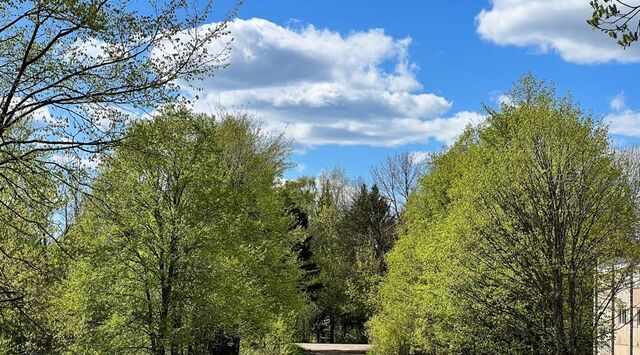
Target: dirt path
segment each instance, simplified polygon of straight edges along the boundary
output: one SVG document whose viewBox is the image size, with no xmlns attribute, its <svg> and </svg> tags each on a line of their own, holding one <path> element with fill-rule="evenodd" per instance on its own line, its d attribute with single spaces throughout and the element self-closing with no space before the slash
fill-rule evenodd
<svg viewBox="0 0 640 355">
<path fill-rule="evenodd" d="M 309 343 L 297 343 L 296 345 L 303 349 L 306 354 L 319 355 L 359 355 L 366 354 L 370 349 L 370 345 L 364 344 L 331 344 Z"/>
</svg>

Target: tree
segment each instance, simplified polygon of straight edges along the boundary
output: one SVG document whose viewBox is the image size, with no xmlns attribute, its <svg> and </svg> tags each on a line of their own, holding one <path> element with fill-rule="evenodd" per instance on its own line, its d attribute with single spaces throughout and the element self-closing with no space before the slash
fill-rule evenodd
<svg viewBox="0 0 640 355">
<path fill-rule="evenodd" d="M 345 291 L 346 273 L 350 265 L 345 264 L 343 243 L 340 241 L 343 237 L 340 230 L 340 222 L 348 203 L 347 190 L 349 186 L 345 172 L 339 168 L 329 172 L 323 172 L 318 183 L 319 191 L 317 214 L 310 222 L 310 230 L 314 238 L 311 244 L 312 259 L 319 269 L 317 280 L 321 285 L 317 291 L 316 304 L 317 310 L 312 326 L 317 342 L 335 342 L 337 337 L 338 322 L 341 315 L 341 306 L 345 303 L 346 297 Z"/>
<path fill-rule="evenodd" d="M 373 314 L 372 298 L 377 290 L 381 278 L 386 272 L 387 268 L 384 258 L 391 249 L 396 239 L 396 220 L 386 199 L 381 196 L 375 184 L 370 189 L 364 183 L 355 195 L 351 204 L 343 216 L 340 229 L 342 236 L 341 241 L 343 264 L 349 268 L 345 272 L 345 289 L 346 301 L 342 307 L 343 316 L 341 325 L 344 334 L 353 333 L 352 337 L 358 342 L 367 342 L 365 324 Z"/>
<path fill-rule="evenodd" d="M 209 14 L 212 4 L 206 4 L 200 8 L 190 2 L 171 0 L 162 3 L 150 2 L 145 9 L 133 9 L 128 1 L 89 0 L 81 1 L 21 1 L 4 2 L 0 7 L 0 59 L 2 66 L 0 104 L 0 135 L 3 147 L 11 147 L 19 144 L 28 146 L 27 156 L 34 149 L 49 151 L 55 149 L 91 148 L 109 138 L 106 134 L 123 114 L 116 109 L 146 109 L 175 98 L 178 79 L 194 79 L 224 65 L 228 48 L 222 43 L 217 51 L 210 52 L 209 45 L 226 34 L 228 21 L 235 14 L 235 7 L 220 24 L 201 27 Z M 39 112 L 44 116 L 38 126 L 36 136 L 22 139 L 8 139 L 8 131 L 15 125 L 32 117 Z"/>
<path fill-rule="evenodd" d="M 416 153 L 405 152 L 398 154 L 389 156 L 372 167 L 371 174 L 375 183 L 390 202 L 396 218 L 399 218 L 402 210 L 411 193 L 415 188 L 422 173 L 424 165 Z"/>
<path fill-rule="evenodd" d="M 593 27 L 607 34 L 612 38 L 616 40 L 619 45 L 626 48 L 630 46 L 637 41 L 640 30 L 640 20 L 636 19 L 640 11 L 640 5 L 632 4 L 626 1 L 616 0 L 591 0 L 590 4 L 593 10 L 591 18 L 586 22 Z"/>
<path fill-rule="evenodd" d="M 317 188 L 314 178 L 302 177 L 298 179 L 286 181 L 282 189 L 287 213 L 293 217 L 293 221 L 289 228 L 290 232 L 301 232 L 300 241 L 293 246 L 294 250 L 297 254 L 301 264 L 300 266 L 304 273 L 301 283 L 302 290 L 309 296 L 311 301 L 315 301 L 317 296 L 316 292 L 319 286 L 315 278 L 318 272 L 317 266 L 313 259 L 312 245 L 314 237 L 309 231 L 310 224 L 310 220 L 316 216 L 317 200 Z"/>
<path fill-rule="evenodd" d="M 522 85 L 513 90 L 512 97 L 519 107 L 505 109 L 490 119 L 492 127 L 483 132 L 481 138 L 496 146 L 505 145 L 501 155 L 488 167 L 492 172 L 484 182 L 487 190 L 480 194 L 487 212 L 488 223 L 479 233 L 484 261 L 498 271 L 496 277 L 484 278 L 489 285 L 522 284 L 511 287 L 521 301 L 526 313 L 542 303 L 545 312 L 522 322 L 523 330 L 527 329 L 533 346 L 558 353 L 583 353 L 592 349 L 594 329 L 593 324 L 602 320 L 601 314 L 593 313 L 594 273 L 608 263 L 617 263 L 616 259 L 625 255 L 633 261 L 637 256 L 637 243 L 634 238 L 635 206 L 623 168 L 609 150 L 606 129 L 594 123 L 594 118 L 584 114 L 567 99 L 555 99 L 553 90 L 527 76 L 522 79 Z M 515 314 L 514 305 L 500 307 Z M 534 326 L 536 318 L 547 327 Z M 510 127 L 519 123 L 519 128 Z"/>
<path fill-rule="evenodd" d="M 373 253 L 372 257 L 379 263 L 377 270 L 381 272 L 385 269 L 383 257 L 392 247 L 395 240 L 395 219 L 390 210 L 391 209 L 385 198 L 381 196 L 377 185 L 373 185 L 370 190 L 365 184 L 362 184 L 358 192 L 354 197 L 352 203 L 347 210 L 343 219 L 343 225 L 342 230 L 345 236 L 348 245 L 354 247 L 363 247 Z"/>
<path fill-rule="evenodd" d="M 58 239 L 66 233 L 80 207 L 81 195 L 90 191 L 89 181 L 93 173 L 86 171 L 100 160 L 102 152 L 120 140 L 130 118 L 178 98 L 177 81 L 195 79 L 226 65 L 228 22 L 235 14 L 236 4 L 218 25 L 201 28 L 212 8 L 210 3 L 194 8 L 194 2 L 178 0 L 152 2 L 142 11 L 129 1 L 86 0 L 78 1 L 56 0 L 39 1 L 20 0 L 0 2 L 0 159 L 0 259 L 0 318 L 0 341 L 3 351 L 22 353 L 46 353 L 52 348 L 48 306 L 51 297 L 51 288 L 61 274 L 65 263 L 59 259 L 68 251 L 59 248 Z M 211 51 L 209 47 L 218 42 L 218 49 Z"/>
<path fill-rule="evenodd" d="M 628 177 L 632 195 L 633 196 L 637 206 L 640 208 L 640 147 L 636 146 L 634 146 L 621 150 L 618 154 L 619 158 L 625 169 L 626 174 Z"/>
<path fill-rule="evenodd" d="M 366 342 L 367 338 L 365 324 L 372 313 L 371 297 L 374 292 L 385 269 L 384 257 L 395 241 L 395 232 L 396 222 L 387 200 L 381 196 L 375 184 L 371 189 L 363 184 L 349 195 L 349 187 L 343 174 L 338 170 L 324 176 L 321 180 L 318 214 L 310 222 L 310 229 L 314 237 L 311 244 L 312 257 L 318 270 L 317 280 L 320 285 L 316 293 L 315 303 L 317 311 L 313 326 L 318 342 Z"/>
<path fill-rule="evenodd" d="M 287 180 L 281 190 L 284 198 L 287 213 L 294 218 L 288 230 L 299 234 L 298 242 L 294 244 L 293 249 L 297 256 L 302 275 L 299 283 L 299 287 L 308 299 L 307 309 L 301 312 L 295 336 L 297 341 L 310 342 L 313 336 L 314 317 L 317 310 L 316 305 L 322 285 L 318 277 L 320 271 L 314 257 L 313 245 L 315 237 L 311 230 L 311 221 L 316 219 L 318 205 L 317 200 L 318 194 L 316 180 L 310 177 L 301 177 L 295 180 Z"/>
<path fill-rule="evenodd" d="M 236 4 L 219 24 L 203 26 L 213 4 L 174 0 L 148 3 L 146 8 L 135 8 L 140 4 L 118 0 L 84 0 L 80 1 L 54 0 L 41 1 L 17 0 L 0 3 L 0 147 L 0 181 L 13 197 L 35 209 L 51 209 L 51 202 L 37 185 L 28 186 L 23 179 L 11 179 L 13 173 L 44 176 L 60 185 L 60 190 L 88 192 L 89 188 L 85 169 L 100 159 L 98 154 L 120 139 L 129 119 L 176 99 L 179 95 L 177 81 L 186 82 L 203 76 L 227 64 L 227 23 L 235 14 Z M 64 225 L 52 234 L 50 222 L 59 224 L 59 220 L 34 222 L 40 233 L 46 233 L 53 239 L 62 234 Z"/>
<path fill-rule="evenodd" d="M 611 297 L 603 297 L 604 305 L 594 305 L 594 295 L 615 293 L 623 284 L 607 284 L 607 270 L 624 258 L 626 265 L 615 268 L 618 275 L 628 273 L 638 261 L 635 200 L 624 167 L 609 149 L 606 128 L 573 104 L 569 98 L 557 98 L 553 88 L 526 74 L 510 92 L 512 105 L 503 104 L 500 111 L 490 111 L 487 125 L 468 130 L 449 151 L 435 159 L 435 165 L 410 203 L 408 233 L 401 238 L 389 257 L 389 276 L 382 287 L 380 312 L 372 322 L 374 338 L 380 349 L 399 349 L 406 344 L 419 351 L 436 352 L 440 349 L 452 349 L 458 352 L 531 352 L 566 354 L 588 353 L 592 351 L 598 328 L 608 315 L 604 312 Z"/>
<path fill-rule="evenodd" d="M 4 172 L 6 178 L 25 189 L 24 193 L 45 193 L 39 197 L 48 202 L 49 209 L 36 209 L 15 196 L 10 189 L 0 189 L 0 269 L 0 353 L 47 353 L 55 341 L 54 334 L 49 325 L 53 317 L 49 307 L 53 297 L 51 289 L 61 275 L 64 265 L 56 256 L 60 254 L 47 235 L 53 232 L 48 222 L 51 218 L 52 211 L 59 204 L 57 186 L 45 176 L 33 174 L 28 171 L 19 170 L 14 172 Z M 46 229 L 36 228 L 43 225 Z"/>
<path fill-rule="evenodd" d="M 414 354 L 437 353 L 439 349 L 455 349 L 455 346 L 447 346 L 445 341 L 453 343 L 456 335 L 448 330 L 455 329 L 449 325 L 460 319 L 460 324 L 470 324 L 469 319 L 461 316 L 468 308 L 460 297 L 452 297 L 452 288 L 461 281 L 461 269 L 456 261 L 463 256 L 462 244 L 452 225 L 464 226 L 467 221 L 447 212 L 451 208 L 456 175 L 460 176 L 465 168 L 464 156 L 472 140 L 471 133 L 468 129 L 445 153 L 434 154 L 429 162 L 429 173 L 424 176 L 414 194 L 409 198 L 403 218 L 405 228 L 399 230 L 400 237 L 387 257 L 388 271 L 382 281 L 376 298 L 375 313 L 370 322 L 370 333 L 374 353 L 408 355 L 410 349 Z M 463 339 L 474 339 L 474 333 L 467 331 Z"/>
<path fill-rule="evenodd" d="M 65 350 L 82 353 L 86 351 L 128 353 L 210 353 L 224 350 L 231 342 L 233 351 L 237 352 L 241 340 L 246 347 L 265 346 L 265 340 L 287 326 L 303 302 L 297 289 L 299 273 L 291 247 L 295 241 L 288 229 L 290 221 L 274 183 L 285 167 L 287 147 L 281 137 L 266 136 L 248 117 L 223 117 L 219 119 L 178 109 L 167 111 L 151 120 L 135 123 L 126 141 L 103 167 L 96 181 L 96 192 L 85 204 L 78 222 L 63 240 L 76 253 L 64 283 L 60 285 L 57 309 L 62 319 L 58 337 L 66 340 Z"/>
<path fill-rule="evenodd" d="M 0 348 L 13 353 L 45 352 L 53 341 L 53 335 L 48 325 L 51 313 L 47 310 L 51 299 L 50 285 L 54 283 L 61 274 L 60 267 L 64 265 L 56 258 L 57 252 L 52 237 L 56 231 L 52 223 L 54 211 L 62 206 L 64 202 L 60 195 L 57 184 L 49 176 L 38 173 L 46 167 L 42 161 L 46 156 L 46 151 L 33 154 L 19 164 L 14 165 L 9 169 L 0 170 L 0 177 L 3 181 L 0 190 Z M 15 126 L 14 134 L 26 134 L 30 131 L 25 127 Z M 12 154 L 21 154 L 17 146 Z"/>
</svg>

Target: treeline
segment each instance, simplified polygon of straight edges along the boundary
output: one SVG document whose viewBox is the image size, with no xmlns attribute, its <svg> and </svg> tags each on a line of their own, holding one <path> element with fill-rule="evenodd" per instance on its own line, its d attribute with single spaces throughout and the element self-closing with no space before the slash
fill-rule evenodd
<svg viewBox="0 0 640 355">
<path fill-rule="evenodd" d="M 367 323 L 376 310 L 374 298 L 387 268 L 385 257 L 396 241 L 406 195 L 415 187 L 422 165 L 409 153 L 390 157 L 372 169 L 385 194 L 374 184 L 350 181 L 341 168 L 325 172 L 319 176 L 286 181 L 281 178 L 288 166 L 290 144 L 281 136 L 263 132 L 257 121 L 243 113 L 211 115 L 197 114 L 179 106 L 165 108 L 152 118 L 134 123 L 118 146 L 104 155 L 89 184 L 63 188 L 36 175 L 22 177 L 39 186 L 37 194 L 45 190 L 57 205 L 39 209 L 5 194 L 2 199 L 12 207 L 4 210 L 1 242 L 2 276 L 0 287 L 16 297 L 3 301 L 0 310 L 0 352 L 11 354 L 143 353 L 162 354 L 207 354 L 286 353 L 296 350 L 290 345 L 295 341 L 367 343 Z M 68 191 L 76 191 L 74 200 L 69 198 Z M 57 229 L 64 215 L 65 228 Z"/>
<path fill-rule="evenodd" d="M 639 236 L 640 152 L 612 150 L 605 125 L 567 97 L 558 97 L 553 87 L 526 74 L 511 90 L 508 100 L 497 109 L 487 108 L 487 122 L 467 129 L 452 146 L 430 157 L 425 166 L 409 153 L 389 157 L 372 168 L 370 183 L 350 181 L 341 169 L 288 181 L 282 178 L 289 165 L 290 142 L 263 130 L 259 123 L 244 113 L 196 114 L 179 102 L 176 81 L 202 78 L 224 65 L 228 46 L 220 42 L 220 53 L 209 52 L 208 47 L 227 35 L 226 26 L 236 8 L 218 25 L 197 32 L 211 8 L 194 9 L 189 1 L 173 0 L 157 4 L 153 16 L 133 12 L 127 2 L 49 0 L 0 2 L 2 76 L 0 97 L 0 354 L 264 354 L 295 353 L 293 342 L 371 342 L 376 354 L 587 354 L 610 346 L 615 329 L 625 325 L 614 322 L 615 310 L 628 310 L 614 294 L 628 286 L 640 259 Z M 84 46 L 97 38 L 103 43 L 94 54 Z"/>
<path fill-rule="evenodd" d="M 371 169 L 371 184 L 350 180 L 340 168 L 312 177 L 284 180 L 291 145 L 281 136 L 262 131 L 258 122 L 245 114 L 198 115 L 181 106 L 169 106 L 151 118 L 133 123 L 120 143 L 104 155 L 89 184 L 62 185 L 37 173 L 50 153 L 41 152 L 21 161 L 24 171 L 7 171 L 22 193 L 52 204 L 33 204 L 10 189 L 0 189 L 2 218 L 0 286 L 4 296 L 0 308 L 0 352 L 10 354 L 142 353 L 179 354 L 293 353 L 292 342 L 372 343 L 375 354 L 479 353 L 536 353 L 581 354 L 609 346 L 612 336 L 611 309 L 624 309 L 624 303 L 612 296 L 623 288 L 637 266 L 640 249 L 637 242 L 640 157 L 636 150 L 612 151 L 605 127 L 551 87 L 527 74 L 510 92 L 511 102 L 489 112 L 487 123 L 467 129 L 452 147 L 432 156 L 425 166 L 409 153 L 388 157 Z"/>
<path fill-rule="evenodd" d="M 496 110 L 487 108 L 487 122 L 467 129 L 451 147 L 430 157 L 425 166 L 409 153 L 389 157 L 371 169 L 371 184 L 350 180 L 341 168 L 290 181 L 281 178 L 289 167 L 290 144 L 282 136 L 264 132 L 257 121 L 245 113 L 197 114 L 179 105 L 166 107 L 151 117 L 131 123 L 123 139 L 104 153 L 96 171 L 77 180 L 64 176 L 65 170 L 41 175 L 56 152 L 38 151 L 20 159 L 14 169 L 3 168 L 3 177 L 14 184 L 0 190 L 0 292 L 0 352 L 8 354 L 258 354 L 295 353 L 294 342 L 372 343 L 375 354 L 517 353 L 585 354 L 609 347 L 615 330 L 625 324 L 614 323 L 615 310 L 626 310 L 625 302 L 614 295 L 629 286 L 640 259 L 638 236 L 640 185 L 640 155 L 637 150 L 613 151 L 605 126 L 566 97 L 557 96 L 553 87 L 526 74 L 512 89 L 509 101 Z"/>
</svg>

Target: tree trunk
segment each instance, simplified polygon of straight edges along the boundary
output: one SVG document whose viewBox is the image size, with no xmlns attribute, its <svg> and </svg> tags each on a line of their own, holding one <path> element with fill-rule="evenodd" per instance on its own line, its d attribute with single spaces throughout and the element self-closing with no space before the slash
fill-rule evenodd
<svg viewBox="0 0 640 355">
<path fill-rule="evenodd" d="M 567 349 L 569 354 L 573 355 L 578 353 L 578 336 L 577 332 L 578 326 L 577 322 L 578 312 L 576 312 L 576 308 L 581 306 L 576 303 L 576 291 L 575 272 L 575 268 L 572 267 L 568 279 L 568 295 L 569 319 L 569 339 Z"/>
<path fill-rule="evenodd" d="M 233 341 L 233 347 L 234 355 L 236 355 L 240 353 L 240 338 L 236 336 L 234 336 Z"/>
<path fill-rule="evenodd" d="M 342 335 L 341 336 L 341 341 L 342 343 L 346 343 L 347 341 L 347 321 L 345 316 L 343 316 L 341 322 L 341 331 Z"/>
<path fill-rule="evenodd" d="M 335 329 L 334 318 L 333 314 L 331 314 L 329 320 L 329 329 L 330 333 L 329 335 L 330 339 L 330 343 L 334 343 L 335 341 Z"/>
<path fill-rule="evenodd" d="M 633 342 L 634 320 L 634 305 L 633 294 L 634 282 L 633 278 L 634 276 L 634 272 L 632 271 L 630 276 L 629 291 L 629 301 L 630 317 L 630 321 L 629 326 L 630 324 L 629 339 L 629 355 L 633 355 Z"/>
<path fill-rule="evenodd" d="M 171 340 L 171 355 L 180 355 L 180 346 L 177 342 L 177 341 L 176 337 L 172 337 Z M 173 329 L 179 329 L 181 326 L 181 319 L 179 314 L 178 314 L 174 316 L 173 323 Z"/>
<path fill-rule="evenodd" d="M 592 351 L 593 355 L 598 355 L 598 322 L 597 315 L 599 311 L 598 306 L 599 302 L 598 297 L 598 263 L 596 262 L 595 270 L 593 278 L 593 291 L 592 324 L 593 329 L 592 332 L 593 349 Z"/>
<path fill-rule="evenodd" d="M 615 283 L 615 266 L 616 265 L 612 266 L 612 270 L 611 275 L 612 273 L 611 288 L 611 355 L 615 355 L 615 297 Z"/>
<path fill-rule="evenodd" d="M 153 307 L 150 290 L 145 286 L 145 298 L 147 305 L 147 309 L 146 320 L 149 333 L 148 332 L 151 348 L 151 352 L 157 355 L 158 349 L 158 337 L 154 330 L 154 322 Z"/>
<path fill-rule="evenodd" d="M 554 287 L 553 302 L 554 327 L 555 339 L 555 344 L 556 354 L 561 355 L 567 354 L 566 339 L 566 335 L 564 329 L 564 311 L 563 278 L 561 269 L 557 266 L 552 269 Z"/>
</svg>

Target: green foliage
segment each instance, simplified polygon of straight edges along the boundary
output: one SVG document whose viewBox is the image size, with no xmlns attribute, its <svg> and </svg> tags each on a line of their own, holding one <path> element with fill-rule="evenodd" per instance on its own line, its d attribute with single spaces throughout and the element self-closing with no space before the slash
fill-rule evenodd
<svg viewBox="0 0 640 355">
<path fill-rule="evenodd" d="M 343 170 L 335 169 L 321 175 L 318 180 L 305 177 L 292 181 L 287 181 L 282 190 L 290 212 L 296 218 L 291 227 L 301 234 L 301 242 L 295 246 L 304 275 L 300 286 L 311 302 L 298 326 L 297 340 L 305 342 L 309 341 L 350 343 L 367 342 L 365 324 L 373 312 L 372 298 L 386 269 L 383 257 L 391 248 L 395 240 L 396 220 L 387 198 L 383 197 L 375 185 L 369 189 L 365 184 L 353 189 Z"/>
<path fill-rule="evenodd" d="M 228 18 L 188 39 L 186 32 L 203 24 L 211 9 L 207 4 L 194 11 L 193 4 L 180 0 L 148 3 L 153 8 L 146 12 L 134 11 L 129 1 L 69 0 L 9 0 L 0 2 L 0 65 L 2 69 L 0 82 L 0 353 L 50 353 L 58 339 L 53 334 L 57 321 L 49 303 L 55 299 L 52 289 L 64 272 L 67 250 L 59 249 L 57 239 L 63 235 L 73 218 L 71 196 L 78 202 L 88 183 L 84 165 L 120 138 L 131 112 L 170 102 L 179 97 L 175 80 L 200 77 L 224 65 L 228 48 L 223 45 L 218 53 L 207 53 L 207 45 L 226 35 Z M 232 18 L 236 6 L 228 14 Z"/>
<path fill-rule="evenodd" d="M 640 11 L 640 5 L 636 5 L 628 2 L 617 0 L 591 0 L 590 4 L 593 10 L 591 18 L 586 22 L 595 29 L 599 29 L 613 39 L 615 39 L 620 46 L 625 48 L 630 46 L 638 40 L 640 25 L 640 20 L 635 19 Z"/>
<path fill-rule="evenodd" d="M 48 308 L 52 297 L 50 286 L 60 277 L 62 264 L 55 239 L 58 235 L 54 221 L 54 213 L 64 202 L 59 193 L 57 183 L 40 173 L 47 168 L 44 162 L 50 155 L 46 152 L 32 154 L 19 161 L 12 161 L 16 156 L 20 156 L 25 151 L 15 148 L 0 152 L 0 160 L 11 163 L 0 165 L 0 233 L 0 353 L 42 353 L 51 347 L 55 340 L 48 325 L 53 316 Z M 26 125 L 17 125 L 12 128 L 7 136 L 16 138 L 30 135 L 31 129 Z"/>
<path fill-rule="evenodd" d="M 213 9 L 210 2 L 193 2 L 180 0 L 150 1 L 144 9 L 126 0 L 6 0 L 0 4 L 0 119 L 0 177 L 19 176 L 11 181 L 2 181 L 2 186 L 18 197 L 47 207 L 47 213 L 55 212 L 60 206 L 53 206 L 49 198 L 48 184 L 31 183 L 28 177 L 38 174 L 57 184 L 56 188 L 80 195 L 88 183 L 85 168 L 98 159 L 99 154 L 121 139 L 131 120 L 142 111 L 149 111 L 180 98 L 177 81 L 181 79 L 197 79 L 227 64 L 227 24 L 234 15 L 238 4 L 232 5 L 227 16 L 214 25 L 202 27 Z M 218 41 L 222 42 L 219 51 L 209 51 L 208 46 Z M 42 233 L 51 233 L 38 221 L 32 220 Z M 30 216 L 24 215 L 19 218 L 27 221 Z"/>
<path fill-rule="evenodd" d="M 465 167 L 463 159 L 470 136 L 467 132 L 446 154 L 435 156 L 431 162 L 431 172 L 422 178 L 419 187 L 409 200 L 405 214 L 406 234 L 402 235 L 387 258 L 389 269 L 380 289 L 378 297 L 378 311 L 371 321 L 371 336 L 374 346 L 374 351 L 381 353 L 395 353 L 408 346 L 428 352 L 436 352 L 441 343 L 441 338 L 449 337 L 447 323 L 453 320 L 463 308 L 450 293 L 454 282 L 458 282 L 458 275 L 461 269 L 456 257 L 461 251 L 461 244 L 457 229 L 464 229 L 467 223 L 458 215 L 450 213 L 452 201 L 450 194 L 456 189 L 460 188 L 453 177 L 459 176 Z"/>
<path fill-rule="evenodd" d="M 569 98 L 556 98 L 553 88 L 527 74 L 511 92 L 512 105 L 502 105 L 500 112 L 490 111 L 486 125 L 469 129 L 450 150 L 433 159 L 431 172 L 423 178 L 417 191 L 410 199 L 406 214 L 407 230 L 388 257 L 389 271 L 379 294 L 379 310 L 370 323 L 375 352 L 389 354 L 408 349 L 415 353 L 527 353 L 534 350 L 543 353 L 582 353 L 590 351 L 593 344 L 594 322 L 603 321 L 593 314 L 594 276 L 596 270 L 623 257 L 633 264 L 638 255 L 638 245 L 634 238 L 636 213 L 632 195 L 623 168 L 609 150 L 606 129 L 574 105 Z"/>
<path fill-rule="evenodd" d="M 395 220 L 389 204 L 380 194 L 375 184 L 371 189 L 362 184 L 350 199 L 348 195 L 348 185 L 342 174 L 337 170 L 321 179 L 318 214 L 309 222 L 313 237 L 311 250 L 319 272 L 317 280 L 321 286 L 317 293 L 316 305 L 317 311 L 313 326 L 317 341 L 340 342 L 363 342 L 367 340 L 364 325 L 372 314 L 373 310 L 371 298 L 379 283 L 381 275 L 385 272 L 384 256 L 395 240 Z"/>
<path fill-rule="evenodd" d="M 70 353 L 122 353 L 184 351 L 204 352 L 230 340 L 239 339 L 248 347 L 282 346 L 288 342 L 285 329 L 295 322 L 295 313 L 302 307 L 302 299 L 296 289 L 299 273 L 290 248 L 295 241 L 287 228 L 290 221 L 284 213 L 284 204 L 273 184 L 284 169 L 287 148 L 281 138 L 265 136 L 248 117 L 224 117 L 220 120 L 179 109 L 167 111 L 153 119 L 135 124 L 126 142 L 102 168 L 94 186 L 93 197 L 87 201 L 80 218 L 64 242 L 77 253 L 60 290 L 56 309 L 61 316 L 59 333 L 66 346 L 63 350 Z"/>
</svg>

